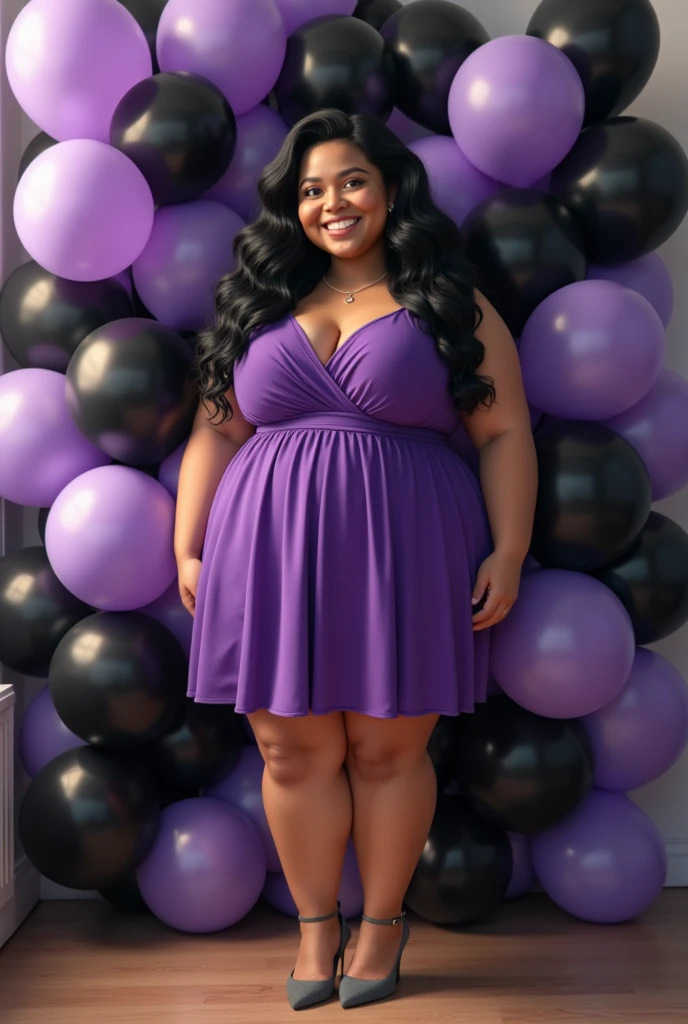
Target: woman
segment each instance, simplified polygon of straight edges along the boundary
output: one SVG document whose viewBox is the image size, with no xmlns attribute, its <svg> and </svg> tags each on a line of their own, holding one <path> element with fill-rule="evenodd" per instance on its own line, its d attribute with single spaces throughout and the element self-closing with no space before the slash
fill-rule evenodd
<svg viewBox="0 0 688 1024">
<path fill-rule="evenodd" d="M 292 1007 L 303 1008 L 329 997 L 350 933 L 336 899 L 347 840 L 352 831 L 366 901 L 358 942 L 338 992 L 344 1007 L 384 997 L 393 991 L 409 929 L 402 911 L 403 896 L 427 838 L 436 800 L 436 781 L 426 747 L 439 714 L 467 712 L 486 697 L 488 628 L 503 619 L 514 602 L 530 540 L 536 490 L 536 460 L 516 349 L 503 321 L 475 288 L 455 224 L 432 204 L 424 164 L 375 118 L 326 109 L 299 121 L 259 180 L 260 214 L 235 240 L 236 269 L 217 286 L 215 325 L 200 338 L 197 365 L 202 400 L 180 470 L 175 543 L 181 598 L 194 617 L 188 693 L 197 701 L 232 704 L 249 719 L 265 762 L 263 789 L 265 810 L 301 923 L 301 948 L 287 987 Z M 482 488 L 446 440 L 463 422 L 479 453 Z"/>
</svg>

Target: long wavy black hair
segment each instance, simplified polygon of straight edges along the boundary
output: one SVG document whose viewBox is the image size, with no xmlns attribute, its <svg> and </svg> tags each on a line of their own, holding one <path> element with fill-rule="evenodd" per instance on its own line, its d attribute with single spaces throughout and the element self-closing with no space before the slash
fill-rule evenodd
<svg viewBox="0 0 688 1024">
<path fill-rule="evenodd" d="M 384 231 L 389 294 L 416 317 L 435 339 L 437 349 L 449 367 L 448 388 L 457 409 L 470 414 L 481 404 L 488 407 L 495 397 L 493 380 L 476 372 L 484 357 L 484 345 L 474 336 L 483 314 L 475 301 L 476 272 L 464 254 L 461 235 L 455 223 L 432 202 L 425 165 L 379 118 L 361 114 L 349 115 L 337 109 L 323 109 L 304 118 L 289 131 L 275 159 L 264 168 L 257 183 L 261 207 L 258 217 L 238 232 L 233 243 L 235 269 L 220 280 L 216 288 L 214 324 L 198 337 L 194 369 L 201 399 L 213 418 L 221 413 L 220 424 L 234 412 L 224 392 L 233 384 L 234 365 L 247 349 L 253 331 L 285 316 L 317 285 L 330 266 L 330 255 L 307 238 L 298 218 L 298 179 L 303 154 L 312 146 L 334 140 L 347 140 L 360 148 L 369 162 L 378 168 L 387 187 L 397 184 L 393 211 L 387 219 Z"/>
</svg>

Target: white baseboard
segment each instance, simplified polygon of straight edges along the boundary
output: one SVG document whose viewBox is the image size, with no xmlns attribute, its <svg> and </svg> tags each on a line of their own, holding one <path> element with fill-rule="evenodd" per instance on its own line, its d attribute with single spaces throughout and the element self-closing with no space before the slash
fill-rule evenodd
<svg viewBox="0 0 688 1024">
<path fill-rule="evenodd" d="M 20 926 L 33 908 L 40 901 L 40 875 L 24 855 L 15 865 L 14 892 L 13 897 L 5 904 L 0 912 L 0 947 L 2 947 Z"/>
<path fill-rule="evenodd" d="M 688 886 L 688 838 L 667 838 L 665 842 L 668 858 L 668 867 L 666 887 L 683 887 Z"/>
</svg>

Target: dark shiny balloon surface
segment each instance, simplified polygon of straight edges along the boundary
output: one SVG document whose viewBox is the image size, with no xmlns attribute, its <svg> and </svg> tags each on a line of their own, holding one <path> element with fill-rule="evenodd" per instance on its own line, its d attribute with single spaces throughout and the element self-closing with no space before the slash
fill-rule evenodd
<svg viewBox="0 0 688 1024">
<path fill-rule="evenodd" d="M 46 133 L 41 131 L 28 143 L 20 159 L 18 171 L 18 179 L 21 178 L 24 172 L 31 162 L 48 149 L 57 144 L 57 140 L 54 139 Z"/>
<path fill-rule="evenodd" d="M 114 320 L 134 316 L 133 301 L 121 283 L 114 279 L 91 282 L 72 281 L 54 275 L 34 261 L 29 261 L 12 271 L 0 293 L 0 332 L 7 347 L 21 367 L 38 367 L 65 373 L 72 356 L 83 339 L 94 330 Z"/>
<path fill-rule="evenodd" d="M 650 0 L 542 0 L 528 23 L 527 34 L 543 39 L 561 50 L 571 60 L 583 83 L 586 103 L 585 125 L 621 113 L 639 94 L 649 79 L 657 61 L 660 43 L 659 21 Z"/>
<path fill-rule="evenodd" d="M 158 25 L 162 11 L 168 0 L 118 0 L 122 5 L 132 14 L 144 32 L 151 54 L 154 72 L 159 71 L 156 52 L 156 41 Z"/>
<path fill-rule="evenodd" d="M 404 901 L 410 909 L 426 920 L 439 925 L 465 925 L 485 919 L 496 909 L 510 880 L 513 862 L 510 842 L 504 831 L 479 817 L 461 797 L 439 794 L 435 813 L 426 844 L 414 872 Z"/>
<path fill-rule="evenodd" d="M 58 884 L 78 889 L 102 889 L 115 883 L 127 872 L 136 868 L 149 852 L 158 829 L 160 810 L 154 783 L 139 761 L 131 757 L 82 746 L 64 752 L 44 766 L 31 782 L 22 800 L 19 816 L 19 838 L 30 862 L 45 876 Z"/>
<path fill-rule="evenodd" d="M 149 913 L 150 911 L 140 892 L 136 876 L 136 872 L 131 870 L 111 885 L 100 889 L 100 895 L 115 909 L 124 913 Z"/>
<path fill-rule="evenodd" d="M 651 486 L 643 461 L 633 447 L 612 429 L 600 423 L 562 420 L 548 424 L 534 434 L 539 468 L 539 483 L 531 552 L 542 566 L 588 571 L 600 568 L 619 557 L 637 538 L 649 515 L 651 503 Z"/>
<path fill-rule="evenodd" d="M 521 707 L 504 695 L 498 695 L 477 707 L 471 716 L 461 716 L 458 755 L 458 781 L 470 804 L 482 817 L 505 829 L 530 834 L 552 827 L 572 812 L 590 790 L 593 782 L 593 757 L 585 732 L 577 720 L 543 718 Z"/>
<path fill-rule="evenodd" d="M 393 14 L 402 7 L 400 0 L 359 0 L 352 16 L 367 23 L 377 30 L 379 30 L 386 20 Z"/>
<path fill-rule="evenodd" d="M 236 146 L 236 121 L 233 111 L 223 94 L 208 79 L 186 72 L 162 72 L 140 81 L 125 94 L 114 111 L 110 131 L 110 144 L 121 151 L 139 168 L 149 185 L 156 203 L 163 204 L 193 200 L 216 184 L 230 164 Z"/>
<path fill-rule="evenodd" d="M 51 567 L 45 548 L 37 545 L 10 552 L 0 559 L 0 663 L 27 676 L 42 678 L 47 676 L 52 656 L 63 637 L 77 623 L 93 612 L 92 607 L 81 601 L 63 586 Z"/>
<path fill-rule="evenodd" d="M 438 790 L 443 790 L 455 778 L 458 736 L 458 716 L 449 716 L 441 715 L 438 720 L 431 734 L 427 749 L 437 777 Z"/>
<path fill-rule="evenodd" d="M 142 755 L 161 788 L 196 797 L 200 787 L 208 786 L 223 774 L 229 771 L 238 759 L 244 740 L 244 732 L 240 716 L 236 715 L 232 705 L 195 703 L 190 697 L 185 703 L 181 719 L 169 732 L 143 749 Z"/>
<path fill-rule="evenodd" d="M 288 125 L 292 125 L 309 114 L 325 108 L 337 108 L 349 114 L 362 113 L 373 115 L 385 120 L 389 117 L 396 99 L 396 79 L 393 61 L 379 33 L 365 22 L 353 17 L 330 15 L 316 18 L 297 29 L 288 38 L 285 58 L 275 89 L 279 110 Z"/>
<path fill-rule="evenodd" d="M 122 463 L 135 467 L 159 463 L 177 447 L 190 432 L 197 403 L 196 390 L 190 375 L 193 354 L 187 341 L 172 329 L 154 320 L 135 317 L 112 322 L 90 333 L 79 346 L 68 366 L 66 394 L 71 414 L 82 433 L 95 445 Z"/>
<path fill-rule="evenodd" d="M 185 702 L 188 668 L 186 654 L 176 637 L 159 621 L 141 612 L 100 612 L 82 619 L 61 640 L 52 659 L 49 674 L 50 693 L 59 717 L 70 730 L 85 741 L 97 746 L 120 748 L 135 747 L 161 736 L 177 720 Z"/>
<path fill-rule="evenodd" d="M 582 232 L 569 211 L 557 200 L 534 190 L 506 189 L 488 198 L 472 211 L 463 225 L 467 256 L 478 268 L 482 289 L 494 304 L 514 335 L 519 337 L 527 319 L 541 301 L 557 289 L 583 279 L 586 273 L 587 261 Z"/>
<path fill-rule="evenodd" d="M 663 127 L 646 119 L 623 116 L 600 122 L 584 130 L 568 154 L 552 174 L 549 191 L 565 204 L 581 227 L 590 262 L 606 265 L 630 261 L 654 250 L 675 232 L 688 211 L 688 158 L 676 139 Z"/>
<path fill-rule="evenodd" d="M 622 602 L 631 617 L 637 646 L 656 642 L 673 633 L 688 621 L 688 534 L 675 522 L 662 514 L 652 510 L 636 542 L 624 556 L 593 575 L 607 585 Z"/>
<path fill-rule="evenodd" d="M 405 114 L 419 124 L 435 132 L 446 135 L 451 135 L 448 113 L 448 100 L 451 84 L 460 66 L 471 53 L 490 39 L 488 33 L 477 19 L 463 8 L 447 0 L 416 0 L 400 9 L 383 23 L 380 32 L 394 59 L 398 85 L 396 106 Z"/>
</svg>

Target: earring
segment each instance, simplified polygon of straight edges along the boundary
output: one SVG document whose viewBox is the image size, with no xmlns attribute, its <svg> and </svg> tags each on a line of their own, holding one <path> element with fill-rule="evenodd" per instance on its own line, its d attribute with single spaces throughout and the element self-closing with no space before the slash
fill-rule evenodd
<svg viewBox="0 0 688 1024">
<path fill-rule="evenodd" d="M 388 212 L 391 213 L 394 207 L 394 202 L 390 201 L 389 205 L 388 206 Z"/>
</svg>

